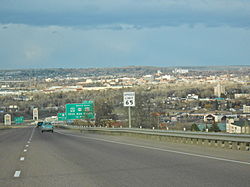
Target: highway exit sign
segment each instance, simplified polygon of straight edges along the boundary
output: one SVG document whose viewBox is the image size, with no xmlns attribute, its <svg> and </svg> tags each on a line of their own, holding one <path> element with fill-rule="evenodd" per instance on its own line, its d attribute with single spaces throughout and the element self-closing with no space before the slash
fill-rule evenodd
<svg viewBox="0 0 250 187">
<path fill-rule="evenodd" d="M 58 120 L 59 121 L 63 121 L 67 120 L 66 115 L 66 113 L 59 113 L 57 114 Z"/>
<path fill-rule="evenodd" d="M 86 112 L 93 112 L 94 110 L 94 105 L 93 101 L 83 101 L 82 105 L 83 103 L 83 111 Z"/>
<path fill-rule="evenodd" d="M 67 120 L 74 119 L 82 119 L 83 114 L 84 116 L 83 111 L 83 104 L 66 104 L 66 116 Z"/>
<path fill-rule="evenodd" d="M 66 104 L 66 118 L 67 120 L 82 119 L 94 119 L 95 117 L 94 106 L 94 102 L 92 101 L 83 101 L 83 103 L 73 104 Z"/>
<path fill-rule="evenodd" d="M 13 120 L 15 120 L 15 124 L 19 124 L 24 122 L 24 117 L 22 116 L 18 117 L 14 117 L 16 118 Z"/>
</svg>

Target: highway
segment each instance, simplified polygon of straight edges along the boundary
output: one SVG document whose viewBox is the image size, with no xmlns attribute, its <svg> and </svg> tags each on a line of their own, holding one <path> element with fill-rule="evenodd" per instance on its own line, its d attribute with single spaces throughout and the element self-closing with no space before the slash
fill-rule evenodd
<svg viewBox="0 0 250 187">
<path fill-rule="evenodd" d="M 38 128 L 30 127 L 25 128 L 0 130 L 0 187 L 37 187 L 48 186 L 59 187 L 68 186 L 101 187 L 126 186 L 130 187 L 181 186 L 243 186 L 249 186 L 250 182 L 250 155 L 249 151 L 239 151 L 211 148 L 191 145 L 163 142 L 150 141 L 146 140 L 127 137 L 87 134 L 71 130 L 64 130 L 56 129 L 55 133 L 46 132 L 42 134 Z"/>
</svg>

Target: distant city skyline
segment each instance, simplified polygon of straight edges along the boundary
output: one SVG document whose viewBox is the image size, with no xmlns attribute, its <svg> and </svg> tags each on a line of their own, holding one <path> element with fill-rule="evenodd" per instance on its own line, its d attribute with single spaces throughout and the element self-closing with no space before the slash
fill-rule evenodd
<svg viewBox="0 0 250 187">
<path fill-rule="evenodd" d="M 0 4 L 0 69 L 54 68 L 88 68 L 142 66 L 157 66 L 161 67 L 172 66 L 215 66 L 238 65 L 250 65 L 250 2 L 245 0 L 212 0 L 208 1 L 200 0 L 147 0 L 140 0 L 136 1 L 130 0 L 107 0 L 81 0 L 74 0 L 70 1 L 60 0 L 49 1 L 49 0 L 38 1 L 25 0 L 19 1 L 15 0 L 11 1 L 3 0 Z"/>
</svg>

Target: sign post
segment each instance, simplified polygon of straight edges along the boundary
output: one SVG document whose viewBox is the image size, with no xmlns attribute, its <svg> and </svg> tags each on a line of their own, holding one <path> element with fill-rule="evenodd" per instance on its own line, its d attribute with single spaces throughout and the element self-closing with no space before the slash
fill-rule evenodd
<svg viewBox="0 0 250 187">
<path fill-rule="evenodd" d="M 129 121 L 129 128 L 131 128 L 132 127 L 131 122 L 131 110 L 129 105 L 128 109 Z"/>
<path fill-rule="evenodd" d="M 132 127 L 131 122 L 131 110 L 130 108 L 135 106 L 135 92 L 124 92 L 123 94 L 124 106 L 127 107 L 128 107 L 128 111 L 129 123 L 129 128 L 130 128 Z"/>
</svg>

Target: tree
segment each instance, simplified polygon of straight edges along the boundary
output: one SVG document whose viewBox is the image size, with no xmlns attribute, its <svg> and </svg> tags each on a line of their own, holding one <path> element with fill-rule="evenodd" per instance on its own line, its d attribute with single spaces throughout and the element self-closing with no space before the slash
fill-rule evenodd
<svg viewBox="0 0 250 187">
<path fill-rule="evenodd" d="M 132 120 L 132 124 L 134 127 L 138 127 L 142 126 L 144 128 L 151 128 L 154 126 L 158 126 L 158 118 L 152 115 L 152 114 L 154 111 L 154 106 L 151 100 L 154 97 L 149 94 L 150 93 L 142 92 L 138 92 L 136 95 L 136 104 L 134 108 L 133 106 Z"/>
<path fill-rule="evenodd" d="M 220 132 L 221 131 L 216 123 L 212 124 L 212 125 L 209 129 L 210 132 Z"/>
<path fill-rule="evenodd" d="M 103 99 L 100 99 L 96 101 L 95 104 L 96 120 L 96 124 L 98 125 L 100 124 L 102 119 L 112 119 L 113 117 L 112 113 L 113 109 L 113 106 L 107 102 L 107 101 Z"/>
<path fill-rule="evenodd" d="M 191 126 L 191 130 L 194 131 L 200 131 L 200 130 L 197 125 L 198 124 L 193 123 Z"/>
</svg>

